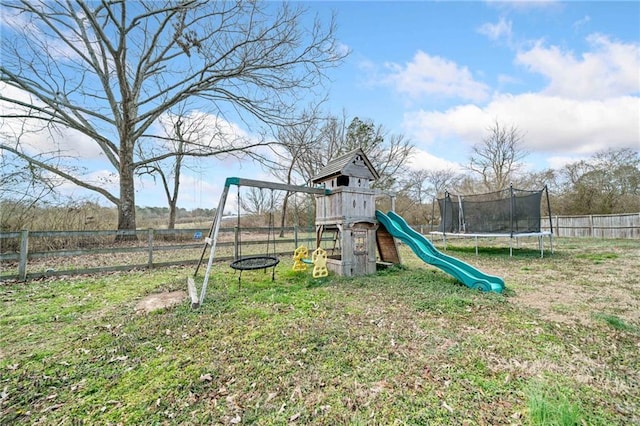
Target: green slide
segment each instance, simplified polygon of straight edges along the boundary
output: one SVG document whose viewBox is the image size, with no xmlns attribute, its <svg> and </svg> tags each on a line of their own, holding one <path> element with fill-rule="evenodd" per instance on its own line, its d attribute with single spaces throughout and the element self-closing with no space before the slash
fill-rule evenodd
<svg viewBox="0 0 640 426">
<path fill-rule="evenodd" d="M 391 211 L 386 215 L 380 211 L 376 211 L 376 218 L 387 230 L 392 236 L 400 240 L 409 246 L 418 257 L 425 262 L 438 268 L 449 274 L 470 288 L 501 293 L 504 288 L 504 281 L 499 277 L 484 273 L 472 266 L 456 258 L 447 255 L 437 250 L 433 244 L 424 236 L 411 228 L 402 217 Z"/>
</svg>

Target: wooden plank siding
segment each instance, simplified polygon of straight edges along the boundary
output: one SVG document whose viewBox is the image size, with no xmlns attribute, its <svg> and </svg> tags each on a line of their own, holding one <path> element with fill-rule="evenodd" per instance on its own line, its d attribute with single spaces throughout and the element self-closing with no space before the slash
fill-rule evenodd
<svg viewBox="0 0 640 426">
<path fill-rule="evenodd" d="M 579 215 L 565 216 L 553 215 L 552 219 L 554 235 L 558 237 L 582 237 L 616 239 L 640 239 L 640 213 L 632 213 L 628 214 L 592 215 Z M 542 217 L 542 231 L 549 231 L 549 217 Z"/>
<path fill-rule="evenodd" d="M 347 222 L 371 221 L 375 220 L 375 204 L 374 191 L 365 189 L 356 189 L 348 187 L 341 187 L 334 190 L 330 196 L 316 197 L 316 225 L 333 224 Z"/>
</svg>

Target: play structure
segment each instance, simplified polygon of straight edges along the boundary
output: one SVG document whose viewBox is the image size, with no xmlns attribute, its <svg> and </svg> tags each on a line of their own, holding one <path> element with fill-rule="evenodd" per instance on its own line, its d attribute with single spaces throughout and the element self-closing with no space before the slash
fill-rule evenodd
<svg viewBox="0 0 640 426">
<path fill-rule="evenodd" d="M 469 287 L 489 291 L 501 292 L 505 284 L 500 278 L 485 274 L 461 261 L 438 252 L 428 240 L 410 228 L 401 217 L 390 211 L 388 216 L 375 210 L 375 199 L 381 194 L 370 187 L 370 183 L 379 178 L 378 174 L 362 150 L 356 149 L 331 161 L 312 178 L 314 187 L 299 186 L 232 177 L 226 179 L 214 220 L 205 241 L 201 256 L 193 276 L 196 276 L 208 249 L 209 255 L 203 283 L 199 295 L 192 277 L 187 280 L 192 307 L 199 307 L 204 301 L 214 258 L 221 223 L 230 186 L 246 186 L 255 188 L 307 193 L 315 195 L 316 213 L 315 225 L 316 247 L 309 259 L 309 248 L 301 246 L 293 252 L 293 270 L 302 272 L 312 263 L 314 278 L 327 276 L 330 272 L 344 276 L 358 276 L 375 273 L 378 264 L 401 264 L 396 239 L 403 241 L 424 261 L 450 274 Z M 272 279 L 275 279 L 275 266 L 280 262 L 274 250 L 269 254 L 269 241 L 267 241 L 267 254 L 244 257 L 240 253 L 230 266 L 239 271 L 272 268 Z M 330 248 L 322 248 L 320 243 L 327 240 L 326 235 L 333 244 Z"/>
<path fill-rule="evenodd" d="M 370 182 L 379 178 L 378 174 L 362 150 L 357 149 L 339 157 L 330 162 L 311 179 L 314 184 L 329 190 L 328 194 L 316 195 L 316 247 L 324 236 L 327 232 L 333 235 L 335 244 L 327 258 L 327 269 L 341 276 L 353 276 L 369 274 L 376 272 L 376 236 L 377 222 L 375 218 L 375 205 L 376 191 L 370 188 Z"/>
<path fill-rule="evenodd" d="M 511 186 L 505 190 L 482 194 L 464 195 L 457 195 L 446 192 L 444 197 L 437 200 L 440 211 L 441 220 L 437 230 L 429 234 L 442 236 L 446 247 L 447 238 L 474 238 L 476 245 L 476 255 L 478 251 L 478 238 L 510 238 L 510 255 L 513 255 L 513 241 L 517 244 L 520 238 L 531 237 L 537 238 L 541 257 L 545 256 L 544 251 L 543 237 L 548 236 L 551 250 L 553 252 L 553 227 L 547 186 L 540 190 L 526 190 L 516 189 Z M 543 231 L 541 225 L 541 203 L 545 194 L 549 221 L 549 231 Z"/>
</svg>

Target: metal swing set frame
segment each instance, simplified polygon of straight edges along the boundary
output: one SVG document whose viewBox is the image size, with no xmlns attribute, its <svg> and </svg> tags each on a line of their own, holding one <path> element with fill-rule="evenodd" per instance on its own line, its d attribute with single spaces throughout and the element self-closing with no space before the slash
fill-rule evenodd
<svg viewBox="0 0 640 426">
<path fill-rule="evenodd" d="M 204 246 L 198 263 L 194 273 L 193 277 L 197 276 L 200 267 L 206 254 L 207 248 L 210 248 L 208 261 L 203 283 L 199 295 L 193 279 L 189 276 L 188 283 L 188 287 L 192 307 L 196 308 L 203 304 L 205 296 L 212 266 L 215 256 L 215 251 L 225 206 L 229 192 L 229 188 L 233 185 L 238 186 L 238 191 L 241 186 L 258 188 L 263 189 L 280 190 L 290 192 L 299 192 L 320 195 L 328 195 L 332 191 L 322 188 L 317 188 L 241 178 L 237 177 L 228 177 L 225 181 L 224 189 L 221 195 L 216 213 L 208 234 L 204 241 Z M 274 268 L 273 275 L 275 272 L 275 267 L 279 261 L 275 256 L 269 256 L 271 255 L 242 257 L 231 263 L 232 268 L 240 271 L 245 270 L 250 270 L 265 269 L 270 267 Z"/>
</svg>

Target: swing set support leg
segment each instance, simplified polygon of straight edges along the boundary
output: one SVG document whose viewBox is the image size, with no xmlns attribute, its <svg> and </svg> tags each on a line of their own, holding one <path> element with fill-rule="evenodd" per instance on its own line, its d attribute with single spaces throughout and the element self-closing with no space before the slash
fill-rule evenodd
<svg viewBox="0 0 640 426">
<path fill-rule="evenodd" d="M 211 269 L 215 255 L 215 251 L 224 209 L 229 190 L 229 185 L 225 184 L 216 213 L 209 238 L 206 239 L 206 244 L 211 245 L 207 267 L 202 287 L 199 298 L 199 305 L 202 305 L 205 297 Z M 203 254 L 204 256 L 204 249 Z"/>
</svg>

